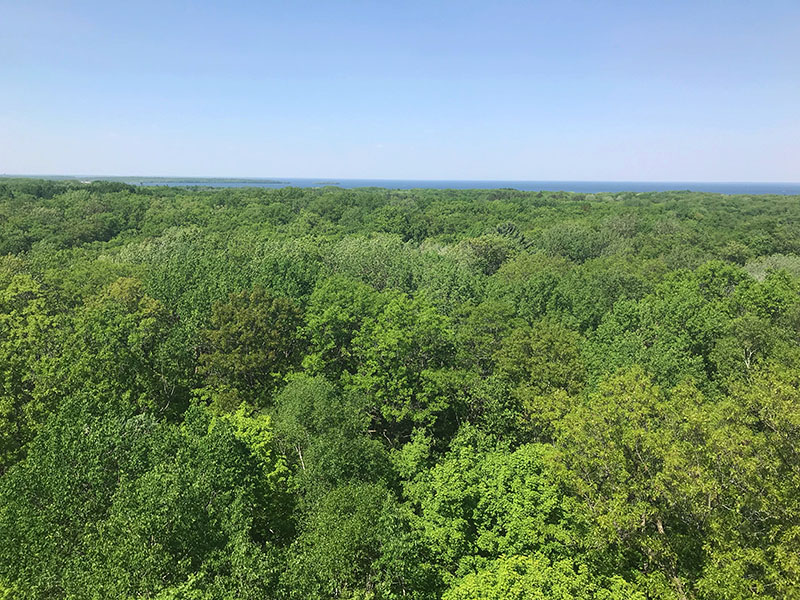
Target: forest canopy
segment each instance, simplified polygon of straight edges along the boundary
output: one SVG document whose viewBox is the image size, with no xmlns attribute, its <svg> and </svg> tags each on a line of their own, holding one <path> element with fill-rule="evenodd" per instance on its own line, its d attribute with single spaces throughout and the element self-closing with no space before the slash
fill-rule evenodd
<svg viewBox="0 0 800 600">
<path fill-rule="evenodd" d="M 488 600 L 800 599 L 800 197 L 734 196 L 685 192 L 594 194 L 492 190 L 281 189 L 145 187 L 117 183 L 0 179 L 0 598 L 212 598 Z"/>
</svg>

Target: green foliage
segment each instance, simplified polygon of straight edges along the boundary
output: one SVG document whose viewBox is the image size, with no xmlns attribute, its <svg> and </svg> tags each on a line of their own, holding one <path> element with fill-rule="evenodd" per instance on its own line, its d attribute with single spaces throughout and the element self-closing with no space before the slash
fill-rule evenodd
<svg viewBox="0 0 800 600">
<path fill-rule="evenodd" d="M 769 272 L 784 270 L 795 278 L 800 277 L 800 256 L 792 255 L 773 254 L 775 255 L 761 256 L 755 259 L 748 261 L 744 268 L 752 276 L 759 281 L 763 281 Z"/>
<path fill-rule="evenodd" d="M 631 567 L 651 584 L 660 580 L 670 581 L 678 595 L 685 593 L 684 570 L 695 573 L 701 561 L 702 549 L 699 544 L 707 507 L 702 505 L 706 494 L 713 494 L 712 484 L 703 464 L 696 462 L 695 431 L 685 426 L 685 420 L 693 417 L 696 404 L 702 402 L 702 396 L 690 385 L 678 390 L 672 398 L 666 398 L 641 370 L 635 369 L 609 379 L 584 401 L 577 401 L 557 426 L 556 443 L 570 472 L 576 494 L 586 499 L 586 517 L 596 523 L 593 532 L 601 543 L 639 549 L 638 557 Z"/>
<path fill-rule="evenodd" d="M 515 308 L 511 303 L 501 300 L 487 300 L 477 305 L 467 305 L 456 333 L 456 344 L 459 362 L 478 371 L 484 377 L 494 372 L 496 358 L 507 336 L 525 321 L 515 319 Z"/>
<path fill-rule="evenodd" d="M 437 371 L 446 368 L 453 361 L 453 333 L 449 320 L 421 298 L 410 298 L 402 293 L 390 301 L 376 318 L 367 321 L 354 339 L 353 343 L 360 370 L 352 377 L 353 387 L 369 395 L 375 402 L 375 417 L 388 423 L 390 428 L 392 423 L 431 424 L 439 413 L 447 409 L 449 403 L 435 377 Z"/>
<path fill-rule="evenodd" d="M 88 299 L 75 315 L 72 332 L 64 342 L 65 351 L 58 364 L 53 384 L 59 393 L 71 393 L 81 390 L 105 396 L 117 396 L 134 405 L 159 415 L 176 416 L 186 408 L 192 383 L 190 370 L 193 364 L 192 358 L 184 344 L 178 320 L 164 305 L 146 294 L 139 280 L 132 278 L 120 278 L 99 294 Z"/>
<path fill-rule="evenodd" d="M 484 275 L 492 275 L 501 267 L 503 263 L 518 252 L 520 243 L 516 240 L 503 235 L 489 234 L 465 240 L 461 244 L 474 268 Z"/>
<path fill-rule="evenodd" d="M 353 350 L 353 340 L 363 325 L 365 320 L 376 318 L 387 299 L 369 286 L 358 281 L 340 276 L 334 276 L 321 282 L 311 295 L 306 316 L 306 330 L 310 348 L 303 365 L 311 371 L 334 378 L 346 373 L 353 374 L 358 370 L 358 362 Z"/>
<path fill-rule="evenodd" d="M 259 597 L 274 584 L 276 558 L 281 537 L 280 515 L 271 510 L 285 489 L 284 469 L 267 446 L 271 440 L 262 422 L 257 433 L 242 427 L 243 416 L 236 417 L 237 430 L 197 408 L 189 410 L 182 425 L 159 423 L 147 415 L 132 415 L 125 405 L 111 403 L 99 411 L 96 398 L 75 398 L 67 401 L 32 447 L 28 460 L 11 469 L 0 486 L 3 510 L 0 514 L 2 580 L 17 581 L 22 597 L 85 597 L 90 589 L 92 596 L 115 597 L 151 596 L 197 585 L 210 596 Z"/>
<path fill-rule="evenodd" d="M 727 196 L 686 192 L 597 194 L 503 190 L 441 190 L 200 188 L 0 179 L 0 598 L 299 598 L 401 599 L 800 600 L 800 209 L 796 197 Z"/>
<path fill-rule="evenodd" d="M 519 316 L 530 321 L 543 317 L 551 307 L 560 303 L 560 298 L 557 290 L 565 271 L 569 269 L 569 264 L 562 260 L 541 255 L 525 253 L 506 263 L 493 275 L 489 283 L 489 293 L 492 297 L 505 300 L 515 306 Z"/>
<path fill-rule="evenodd" d="M 346 237 L 336 242 L 330 249 L 326 261 L 331 272 L 356 279 L 378 290 L 393 288 L 409 292 L 413 285 L 414 262 L 417 258 L 411 246 L 395 236 L 387 235 L 379 235 L 370 238 Z"/>
<path fill-rule="evenodd" d="M 774 364 L 758 370 L 750 380 L 737 385 L 713 414 L 707 435 L 709 448 L 708 469 L 714 473 L 718 491 L 711 502 L 713 509 L 707 540 L 709 559 L 699 584 L 700 589 L 709 596 L 736 598 L 758 596 L 768 598 L 797 598 L 800 573 L 800 549 L 797 524 L 800 513 L 800 497 L 797 492 L 800 480 L 797 468 L 800 448 L 800 381 L 797 369 Z"/>
<path fill-rule="evenodd" d="M 444 593 L 443 600 L 643 600 L 647 597 L 622 579 L 611 580 L 609 588 L 601 587 L 592 579 L 584 565 L 576 565 L 567 559 L 551 563 L 547 558 L 540 555 L 529 556 L 515 555 L 498 559 L 487 568 L 476 573 L 467 575 Z"/>
<path fill-rule="evenodd" d="M 339 598 L 368 597 L 380 580 L 382 575 L 373 568 L 379 557 L 382 538 L 385 534 L 382 530 L 381 519 L 385 504 L 390 500 L 387 490 L 381 486 L 366 484 L 356 484 L 338 488 L 330 492 L 311 510 L 303 529 L 296 542 L 295 561 L 290 564 L 287 579 L 295 594 L 304 598 Z"/>
<path fill-rule="evenodd" d="M 200 370 L 212 395 L 213 402 L 221 411 L 229 410 L 246 401 L 261 407 L 268 403 L 272 392 L 282 377 L 300 362 L 302 349 L 299 329 L 302 323 L 300 311 L 292 300 L 274 296 L 261 287 L 230 295 L 228 302 L 214 304 L 210 327 L 205 333 L 205 342 L 200 358 Z"/>
<path fill-rule="evenodd" d="M 507 336 L 495 355 L 496 370 L 507 377 L 516 384 L 523 385 L 530 393 L 542 394 L 559 389 L 574 393 L 579 391 L 585 378 L 584 368 L 580 351 L 581 341 L 580 336 L 557 322 L 540 321 L 531 326 L 521 326 L 516 328 Z"/>
<path fill-rule="evenodd" d="M 40 382 L 46 374 L 53 357 L 58 351 L 57 337 L 59 324 L 45 290 L 30 275 L 23 273 L 13 273 L 14 264 L 10 264 L 11 269 L 0 270 L 0 352 L 0 475 L 23 455 L 25 447 L 33 438 L 52 408 L 52 402 L 47 389 Z"/>
<path fill-rule="evenodd" d="M 295 466 L 294 485 L 304 493 L 303 499 L 307 502 L 341 484 L 352 482 L 374 482 L 389 479 L 390 469 L 381 443 L 369 436 L 370 417 L 364 399 L 358 395 L 342 395 L 328 382 L 320 377 L 297 376 L 275 398 L 275 425 L 279 443 L 288 461 Z"/>
<path fill-rule="evenodd" d="M 538 551 L 552 557 L 569 555 L 576 543 L 581 527 L 552 467 L 549 447 L 539 445 L 524 445 L 512 452 L 502 447 L 489 448 L 476 431 L 462 431 L 449 453 L 433 467 L 420 473 L 407 485 L 406 493 L 419 508 L 420 524 L 426 540 L 445 572 L 463 574 L 475 568 L 483 568 L 489 560 L 507 554 L 519 554 Z"/>
</svg>

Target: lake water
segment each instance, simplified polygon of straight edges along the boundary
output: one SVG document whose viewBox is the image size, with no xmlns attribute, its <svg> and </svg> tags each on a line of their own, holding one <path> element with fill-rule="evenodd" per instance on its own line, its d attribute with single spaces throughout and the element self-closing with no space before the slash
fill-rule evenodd
<svg viewBox="0 0 800 600">
<path fill-rule="evenodd" d="M 324 179 L 296 178 L 249 179 L 179 178 L 153 178 L 139 177 L 135 178 L 115 177 L 110 179 L 140 185 L 231 187 L 257 187 L 268 188 L 297 187 L 308 188 L 334 186 L 348 189 L 353 188 L 373 187 L 395 189 L 431 188 L 436 189 L 489 189 L 510 188 L 522 191 L 564 191 L 584 193 L 619 192 L 623 191 L 634 192 L 679 191 L 685 190 L 726 194 L 759 194 L 800 195 L 800 183 L 773 183 L 757 182 L 753 183 L 697 182 L 632 182 L 548 181 L 434 180 Z"/>
</svg>

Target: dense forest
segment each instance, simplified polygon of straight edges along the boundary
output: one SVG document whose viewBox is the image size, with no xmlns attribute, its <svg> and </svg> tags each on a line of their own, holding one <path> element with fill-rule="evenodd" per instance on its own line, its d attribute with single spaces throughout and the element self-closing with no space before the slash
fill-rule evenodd
<svg viewBox="0 0 800 600">
<path fill-rule="evenodd" d="M 180 188 L 0 179 L 0 598 L 211 598 L 519 600 L 800 599 L 800 197 L 730 196 L 682 192 L 598 194 L 488 190 Z"/>
</svg>

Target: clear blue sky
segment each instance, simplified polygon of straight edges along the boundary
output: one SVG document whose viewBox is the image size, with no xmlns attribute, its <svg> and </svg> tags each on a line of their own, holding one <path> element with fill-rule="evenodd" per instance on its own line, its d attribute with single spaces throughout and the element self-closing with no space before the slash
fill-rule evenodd
<svg viewBox="0 0 800 600">
<path fill-rule="evenodd" d="M 469 1 L 239 1 L 197 2 L 0 0 L 0 173 L 451 179 L 733 181 L 800 181 L 800 0 L 475 2 Z"/>
</svg>

